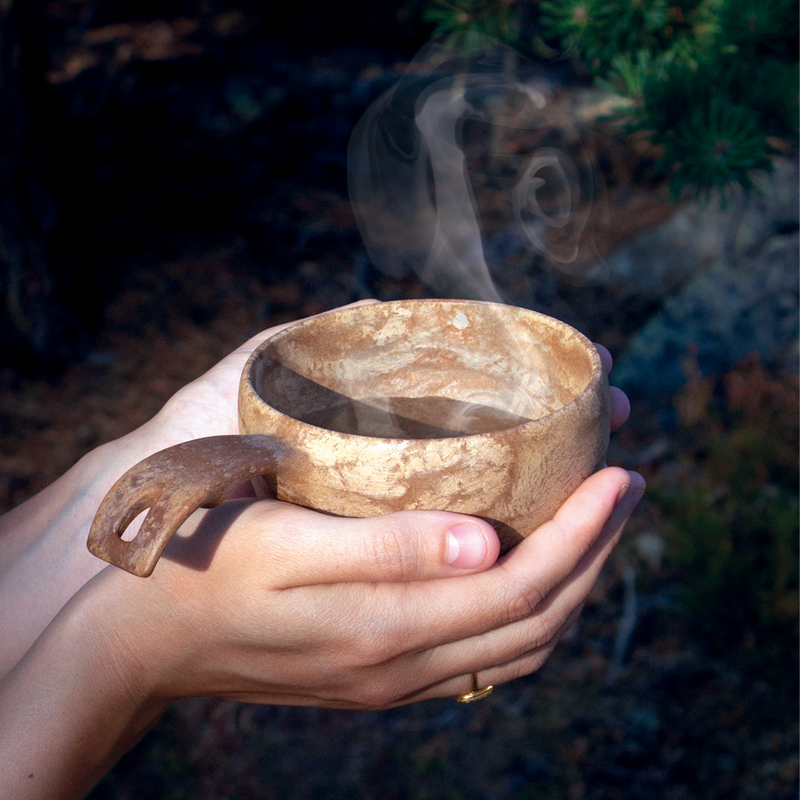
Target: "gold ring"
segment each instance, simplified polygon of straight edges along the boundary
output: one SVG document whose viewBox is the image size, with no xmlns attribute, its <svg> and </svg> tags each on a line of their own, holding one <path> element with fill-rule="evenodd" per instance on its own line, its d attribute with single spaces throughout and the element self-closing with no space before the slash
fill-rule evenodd
<svg viewBox="0 0 800 800">
<path fill-rule="evenodd" d="M 484 698 L 493 692 L 493 686 L 489 686 L 479 689 L 477 673 L 472 673 L 472 688 L 471 690 L 456 696 L 457 703 L 470 703 Z"/>
</svg>

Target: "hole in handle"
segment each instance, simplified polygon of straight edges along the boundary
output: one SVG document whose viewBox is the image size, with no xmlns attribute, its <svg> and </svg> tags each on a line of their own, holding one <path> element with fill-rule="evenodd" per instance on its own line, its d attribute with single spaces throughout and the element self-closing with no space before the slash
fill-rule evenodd
<svg viewBox="0 0 800 800">
<path fill-rule="evenodd" d="M 292 453 L 287 445 L 274 437 L 265 435 L 234 435 L 209 437 L 190 441 L 160 451 L 138 463 L 122 476 L 106 495 L 100 506 L 90 529 L 87 546 L 94 555 L 137 576 L 146 577 L 151 574 L 169 540 L 192 513 L 201 507 L 210 508 L 222 503 L 230 492 L 242 483 L 261 475 L 275 473 Z M 148 508 L 148 513 L 135 537 L 126 541 L 122 536 L 134 519 Z"/>
</svg>

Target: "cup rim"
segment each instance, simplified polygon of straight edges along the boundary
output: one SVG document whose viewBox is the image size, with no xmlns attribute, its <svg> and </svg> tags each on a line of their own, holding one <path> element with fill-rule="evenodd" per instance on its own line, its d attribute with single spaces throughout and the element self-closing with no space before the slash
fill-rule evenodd
<svg viewBox="0 0 800 800">
<path fill-rule="evenodd" d="M 572 326 L 556 318 L 531 309 L 492 301 L 438 298 L 414 298 L 339 307 L 296 321 L 264 340 L 250 355 L 242 371 L 239 395 L 241 420 L 241 407 L 245 394 L 253 396 L 258 404 L 280 416 L 291 420 L 300 426 L 322 431 L 329 435 L 340 437 L 349 441 L 354 438 L 377 443 L 431 443 L 441 441 L 451 442 L 461 440 L 477 441 L 484 437 L 496 438 L 525 428 L 532 429 L 558 417 L 573 412 L 575 406 L 585 401 L 586 396 L 595 391 L 604 378 L 604 371 L 600 355 L 588 337 Z M 255 388 L 252 378 L 252 373 L 255 363 L 262 353 L 277 340 L 290 336 L 295 329 L 326 316 L 353 313 L 379 305 L 383 307 L 421 305 L 443 304 L 453 306 L 481 306 L 521 312 L 531 315 L 549 327 L 564 330 L 574 337 L 589 355 L 592 369 L 590 377 L 583 389 L 571 400 L 554 411 L 536 419 L 530 420 L 503 429 L 456 436 L 447 436 L 432 438 L 390 438 L 331 430 L 293 417 L 276 408 L 265 400 Z"/>
</svg>

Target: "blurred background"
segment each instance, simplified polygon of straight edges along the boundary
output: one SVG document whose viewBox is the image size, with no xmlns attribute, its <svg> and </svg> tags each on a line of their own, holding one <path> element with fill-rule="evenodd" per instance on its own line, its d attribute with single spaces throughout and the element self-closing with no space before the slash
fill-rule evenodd
<svg viewBox="0 0 800 800">
<path fill-rule="evenodd" d="M 437 296 L 414 272 L 381 272 L 367 255 L 348 196 L 347 147 L 352 128 L 372 103 L 401 80 L 431 37 L 463 49 L 487 35 L 512 46 L 549 102 L 534 144 L 503 139 L 497 153 L 480 149 L 486 131 L 465 129 L 464 141 L 486 258 L 503 300 L 558 316 L 609 347 L 617 361 L 613 378 L 634 400 L 631 421 L 613 437 L 609 461 L 645 474 L 648 493 L 576 625 L 540 673 L 503 687 L 474 707 L 443 700 L 380 713 L 258 707 L 204 698 L 180 702 L 91 794 L 92 800 L 215 798 L 523 799 L 796 798 L 798 791 L 798 318 L 797 7 L 787 0 L 422 0 L 302 2 L 275 9 L 247 1 L 0 0 L 0 510 L 8 510 L 47 485 L 89 450 L 146 422 L 175 391 L 261 329 L 359 299 Z M 570 263 L 555 263 L 510 237 L 501 207 L 503 161 L 531 146 L 579 146 L 592 189 L 580 251 Z"/>
</svg>

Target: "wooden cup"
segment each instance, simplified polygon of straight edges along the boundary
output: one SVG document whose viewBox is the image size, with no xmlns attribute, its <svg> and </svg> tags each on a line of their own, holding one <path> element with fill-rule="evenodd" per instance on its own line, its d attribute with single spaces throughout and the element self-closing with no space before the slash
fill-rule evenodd
<svg viewBox="0 0 800 800">
<path fill-rule="evenodd" d="M 609 438 L 609 386 L 597 351 L 583 335 L 560 321 L 532 311 L 500 304 L 452 300 L 409 300 L 340 309 L 298 322 L 265 341 L 251 356 L 242 373 L 239 396 L 240 436 L 214 437 L 187 442 L 147 458 L 123 476 L 103 501 L 90 532 L 88 548 L 101 558 L 140 576 L 149 575 L 171 536 L 195 509 L 219 504 L 236 485 L 252 479 L 257 493 L 336 515 L 366 517 L 407 509 L 449 510 L 485 518 L 496 528 L 505 552 L 550 518 L 583 480 L 603 465 Z M 129 542 L 120 537 L 129 523 L 145 508 L 151 509 L 137 536 Z"/>
</svg>

